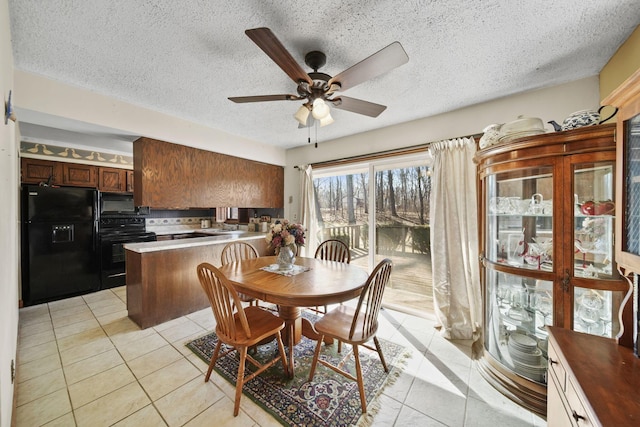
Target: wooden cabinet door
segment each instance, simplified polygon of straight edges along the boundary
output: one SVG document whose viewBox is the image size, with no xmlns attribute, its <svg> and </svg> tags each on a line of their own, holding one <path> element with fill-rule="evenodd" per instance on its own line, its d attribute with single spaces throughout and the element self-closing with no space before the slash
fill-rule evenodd
<svg viewBox="0 0 640 427">
<path fill-rule="evenodd" d="M 63 176 L 62 180 L 62 184 L 74 186 L 93 187 L 95 188 L 97 183 L 96 172 L 96 166 L 86 165 L 87 164 L 62 163 Z"/>
<path fill-rule="evenodd" d="M 284 167 L 267 164 L 143 137 L 134 141 L 134 162 L 137 175 L 136 185 L 138 190 L 133 193 L 136 206 L 146 206 L 169 209 L 204 208 L 220 206 L 246 208 L 284 208 Z"/>
<path fill-rule="evenodd" d="M 21 182 L 29 184 L 38 184 L 42 182 L 45 182 L 49 184 L 62 184 L 62 168 L 59 162 L 44 160 L 25 158 L 21 158 Z"/>
<path fill-rule="evenodd" d="M 126 191 L 129 192 L 133 192 L 134 190 L 134 172 L 131 170 L 127 170 L 126 173 Z"/>
<path fill-rule="evenodd" d="M 122 192 L 126 191 L 126 170 L 122 169 L 114 168 L 107 168 L 99 167 L 98 190 L 105 192 Z"/>
</svg>

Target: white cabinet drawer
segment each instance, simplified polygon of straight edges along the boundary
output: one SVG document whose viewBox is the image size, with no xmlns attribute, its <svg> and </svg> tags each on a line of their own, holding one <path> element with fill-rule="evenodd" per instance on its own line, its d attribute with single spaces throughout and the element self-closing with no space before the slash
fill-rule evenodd
<svg viewBox="0 0 640 427">
<path fill-rule="evenodd" d="M 548 352 L 548 376 L 555 375 L 556 380 L 559 385 L 562 392 L 566 392 L 566 373 L 561 361 L 556 350 L 551 343 L 549 343 Z M 550 383 L 550 379 L 548 379 L 547 383 Z"/>
<path fill-rule="evenodd" d="M 568 409 L 573 420 L 574 425 L 582 427 L 590 427 L 595 426 L 588 414 L 579 398 L 574 386 L 571 378 L 567 378 L 567 389 L 565 394 L 569 407 Z"/>
</svg>

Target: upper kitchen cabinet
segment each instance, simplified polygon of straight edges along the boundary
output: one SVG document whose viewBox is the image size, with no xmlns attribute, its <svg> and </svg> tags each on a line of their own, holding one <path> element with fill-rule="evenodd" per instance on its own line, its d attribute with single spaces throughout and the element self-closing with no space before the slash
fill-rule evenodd
<svg viewBox="0 0 640 427">
<path fill-rule="evenodd" d="M 28 184 L 38 184 L 42 182 L 59 185 L 62 184 L 63 179 L 62 164 L 59 162 L 27 158 L 21 158 L 21 182 Z"/>
<path fill-rule="evenodd" d="M 127 176 L 127 170 L 115 168 L 106 168 L 100 167 L 99 169 L 98 190 L 105 192 L 123 192 L 127 191 L 127 184 L 126 180 Z"/>
<path fill-rule="evenodd" d="M 29 158 L 21 158 L 21 183 L 26 184 L 39 184 L 43 182 L 52 185 L 95 188 L 104 192 L 133 192 L 133 171 L 119 168 L 97 166 L 86 164 L 35 159 Z"/>
<path fill-rule="evenodd" d="M 127 170 L 126 173 L 126 191 L 129 192 L 133 192 L 134 190 L 134 172 L 131 170 Z"/>
<path fill-rule="evenodd" d="M 271 165 L 148 138 L 140 138 L 134 142 L 134 200 L 136 205 L 167 209 L 204 208 L 223 206 L 264 208 L 284 208 L 284 169 L 280 166 Z"/>
<path fill-rule="evenodd" d="M 70 186 L 96 187 L 97 181 L 97 167 L 91 165 L 71 163 L 62 163 L 62 167 L 63 175 L 62 184 Z"/>
</svg>

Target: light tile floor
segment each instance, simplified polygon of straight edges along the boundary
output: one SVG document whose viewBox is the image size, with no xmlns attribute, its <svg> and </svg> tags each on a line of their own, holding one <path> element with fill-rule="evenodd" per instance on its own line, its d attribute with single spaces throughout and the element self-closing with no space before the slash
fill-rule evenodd
<svg viewBox="0 0 640 427">
<path fill-rule="evenodd" d="M 215 323 L 209 308 L 142 331 L 126 316 L 126 288 L 122 287 L 50 303 L 20 309 L 16 422 L 17 426 L 175 426 L 280 426 L 278 422 L 247 398 L 243 396 L 239 417 L 233 418 L 233 386 L 214 373 L 209 384 L 202 380 L 208 366 L 185 347 L 185 343 L 212 330 Z M 385 388 L 379 399 L 380 409 L 373 421 L 373 426 L 545 426 L 544 420 L 510 401 L 495 390 L 480 376 L 469 356 L 469 344 L 444 340 L 433 328 L 433 321 L 390 310 L 382 310 L 378 336 L 403 344 L 411 349 L 412 355 L 398 380 Z"/>
</svg>

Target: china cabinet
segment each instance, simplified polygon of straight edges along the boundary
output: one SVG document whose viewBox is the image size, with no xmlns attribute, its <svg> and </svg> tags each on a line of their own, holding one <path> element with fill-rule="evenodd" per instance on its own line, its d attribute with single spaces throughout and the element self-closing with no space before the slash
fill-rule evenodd
<svg viewBox="0 0 640 427">
<path fill-rule="evenodd" d="M 481 272 L 484 310 L 484 355 L 479 364 L 482 375 L 504 394 L 529 409 L 545 415 L 547 397 L 548 325 L 604 337 L 619 338 L 625 331 L 620 322 L 619 314 L 629 291 L 628 283 L 621 278 L 615 265 L 614 242 L 617 209 L 615 189 L 616 157 L 614 135 L 615 125 L 600 125 L 521 138 L 489 147 L 477 152 L 476 159 L 479 169 L 480 197 Z"/>
<path fill-rule="evenodd" d="M 640 401 L 637 397 L 637 387 L 640 382 L 640 359 L 636 358 L 630 348 L 619 345 L 613 340 L 580 333 L 557 327 L 549 327 L 548 407 L 547 420 L 548 427 L 569 426 L 637 426 L 640 419 Z M 588 349 L 588 357 L 585 357 L 585 349 Z"/>
</svg>

